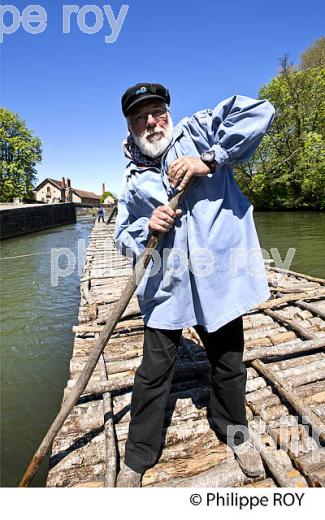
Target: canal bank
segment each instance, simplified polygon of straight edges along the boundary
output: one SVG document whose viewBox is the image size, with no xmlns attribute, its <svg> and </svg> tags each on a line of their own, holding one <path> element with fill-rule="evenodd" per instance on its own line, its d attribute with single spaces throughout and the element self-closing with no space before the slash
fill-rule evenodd
<svg viewBox="0 0 325 520">
<path fill-rule="evenodd" d="M 58 204 L 40 204 L 18 205 L 4 205 L 0 206 L 0 240 L 11 238 L 30 233 L 64 225 L 76 222 L 76 216 L 75 205 L 72 203 L 62 203 Z"/>
</svg>

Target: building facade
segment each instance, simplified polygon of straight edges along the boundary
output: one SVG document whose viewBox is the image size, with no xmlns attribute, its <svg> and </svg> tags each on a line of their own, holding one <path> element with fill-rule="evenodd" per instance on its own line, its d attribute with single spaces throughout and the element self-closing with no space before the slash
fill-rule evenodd
<svg viewBox="0 0 325 520">
<path fill-rule="evenodd" d="M 65 180 L 64 176 L 61 181 L 49 178 L 44 179 L 35 189 L 34 193 L 36 201 L 44 203 L 50 203 L 73 202 L 76 204 L 86 205 L 96 207 L 100 205 L 100 195 L 95 194 L 95 193 L 82 190 L 72 187 L 70 179 Z"/>
</svg>

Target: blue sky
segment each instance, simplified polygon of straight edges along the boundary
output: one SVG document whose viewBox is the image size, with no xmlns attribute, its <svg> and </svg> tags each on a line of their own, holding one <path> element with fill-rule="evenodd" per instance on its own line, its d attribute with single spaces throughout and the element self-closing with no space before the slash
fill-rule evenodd
<svg viewBox="0 0 325 520">
<path fill-rule="evenodd" d="M 201 109 L 215 106 L 221 100 L 237 93 L 257 98 L 259 88 L 277 74 L 280 57 L 288 52 L 290 61 L 297 63 L 301 52 L 316 39 L 324 35 L 325 4 L 324 0 L 276 0 L 265 2 L 254 0 L 243 1 L 211 0 L 191 1 L 181 0 L 124 0 L 129 7 L 119 34 L 114 43 L 105 43 L 105 37 L 112 33 L 105 15 L 102 29 L 95 34 L 84 34 L 78 26 L 76 14 L 71 15 L 71 33 L 63 34 L 63 6 L 71 3 L 65 2 L 44 1 L 39 3 L 47 11 L 47 27 L 42 34 L 30 34 L 21 27 L 13 34 L 4 36 L 4 42 L 0 45 L 1 59 L 1 105 L 18 113 L 43 142 L 43 161 L 38 167 L 38 179 L 69 177 L 75 187 L 101 193 L 102 182 L 115 193 L 119 193 L 125 160 L 121 148 L 121 142 L 127 132 L 120 106 L 120 98 L 127 87 L 140 81 L 160 82 L 170 89 L 172 99 L 171 108 L 174 122 Z M 117 19 L 123 1 L 96 1 L 97 9 L 110 4 Z M 33 2 L 11 0 L 10 4 L 22 11 Z M 89 26 L 95 24 L 95 15 L 88 14 L 85 21 Z M 75 1 L 80 8 L 95 2 Z M 101 20 L 98 14 L 97 22 L 100 29 Z M 12 22 L 7 14 L 6 25 Z"/>
</svg>

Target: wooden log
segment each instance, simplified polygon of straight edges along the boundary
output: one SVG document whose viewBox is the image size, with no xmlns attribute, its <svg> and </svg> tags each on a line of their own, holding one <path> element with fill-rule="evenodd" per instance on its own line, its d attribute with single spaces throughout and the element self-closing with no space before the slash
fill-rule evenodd
<svg viewBox="0 0 325 520">
<path fill-rule="evenodd" d="M 97 317 L 98 310 L 97 305 L 96 303 L 91 303 L 93 304 L 89 305 L 87 312 L 87 319 L 88 321 L 93 320 L 95 320 Z"/>
<path fill-rule="evenodd" d="M 301 356 L 288 359 L 269 363 L 268 365 L 272 370 L 276 371 L 280 370 L 284 370 L 288 368 L 297 367 L 304 365 L 307 365 L 315 361 L 321 360 L 325 359 L 324 352 L 319 352 L 314 354 L 310 354 L 306 356 Z"/>
<path fill-rule="evenodd" d="M 100 488 L 104 487 L 104 481 L 102 480 L 94 480 L 93 481 L 89 481 L 82 483 L 78 483 L 77 485 L 73 485 L 69 487 L 87 488 Z M 270 486 L 264 486 L 267 487 L 272 487 Z"/>
<path fill-rule="evenodd" d="M 315 305 L 311 303 L 306 302 L 302 300 L 299 300 L 295 302 L 295 305 L 298 305 L 300 308 L 308 310 L 317 315 L 321 318 L 325 320 L 325 312 L 321 309 Z"/>
<path fill-rule="evenodd" d="M 165 440 L 165 446 L 173 445 L 178 443 L 183 442 L 188 439 L 193 439 L 198 437 L 210 430 L 210 425 L 206 419 L 199 420 L 190 420 L 183 422 L 179 424 L 169 426 L 168 429 L 164 428 L 164 432 L 166 433 Z M 118 423 L 116 426 L 116 433 L 118 441 L 126 440 L 129 426 L 128 423 Z"/>
<path fill-rule="evenodd" d="M 110 392 L 103 393 L 103 399 L 104 427 L 105 435 L 106 457 L 105 478 L 104 483 L 105 487 L 115 487 L 116 480 L 117 462 L 115 431 L 113 416 L 112 398 Z"/>
<path fill-rule="evenodd" d="M 294 388 L 294 387 L 315 381 L 324 379 L 325 377 L 325 366 L 321 368 L 320 368 L 316 371 L 312 372 L 308 372 L 304 374 L 301 374 L 298 379 L 294 376 L 287 379 L 286 382 L 289 387 Z"/>
<path fill-rule="evenodd" d="M 296 340 L 297 336 L 296 335 L 293 331 L 285 331 L 287 332 L 283 332 L 270 336 L 271 344 L 275 346 L 279 344 L 281 344 Z"/>
<path fill-rule="evenodd" d="M 74 436 L 66 437 L 69 441 L 66 446 L 62 441 L 58 447 L 57 445 L 55 455 L 50 457 L 50 469 L 47 478 L 46 486 L 51 487 L 58 486 L 66 486 L 70 484 L 65 479 L 65 474 L 71 470 L 79 470 L 78 474 L 82 477 L 81 480 L 85 480 L 82 474 L 83 469 L 87 474 L 87 478 L 91 478 L 91 469 L 93 465 L 101 468 L 100 477 L 104 479 L 105 465 L 105 445 L 104 434 L 100 433 L 92 438 L 87 439 L 87 442 L 83 443 Z"/>
<path fill-rule="evenodd" d="M 141 356 L 131 359 L 110 362 L 106 364 L 108 375 L 111 374 L 116 373 L 133 370 L 135 371 L 140 365 L 142 361 L 142 356 Z"/>
<path fill-rule="evenodd" d="M 322 359 L 313 362 L 307 363 L 301 363 L 301 366 L 294 366 L 282 369 L 276 371 L 281 377 L 285 379 L 293 377 L 293 376 L 298 378 L 296 387 L 300 384 L 300 376 L 307 373 L 312 372 L 316 372 L 320 369 L 324 368 L 325 370 L 325 366 L 324 359 L 325 361 L 325 356 L 323 356 Z M 271 370 L 274 370 L 273 366 Z"/>
<path fill-rule="evenodd" d="M 323 404 L 318 404 L 316 405 L 312 405 L 311 407 L 314 413 L 315 414 L 321 419 L 324 424 L 325 422 L 325 405 Z"/>
<path fill-rule="evenodd" d="M 289 284 L 285 286 L 281 285 L 280 286 L 278 282 L 273 283 L 269 281 L 270 288 L 272 292 L 276 293 L 281 294 L 281 296 L 284 294 L 290 294 L 294 293 L 296 294 L 300 292 L 303 293 L 309 290 L 314 289 L 318 286 L 316 284 L 313 286 L 311 282 L 304 284 L 295 284 L 291 285 Z"/>
<path fill-rule="evenodd" d="M 69 435 L 74 434 L 77 438 L 78 434 L 81 437 L 89 432 L 103 428 L 104 420 L 102 412 L 102 400 L 97 400 L 90 403 L 81 403 L 76 405 L 63 424 L 61 430 L 61 435 Z"/>
<path fill-rule="evenodd" d="M 49 485 L 52 487 L 77 487 L 81 484 L 83 487 L 87 486 L 88 482 L 92 482 L 100 480 L 103 480 L 103 476 L 105 469 L 105 463 L 99 463 L 101 464 L 96 464 L 78 467 L 72 467 L 59 473 L 55 475 L 56 478 L 51 481 Z"/>
<path fill-rule="evenodd" d="M 173 478 L 161 483 L 147 486 L 145 487 L 214 487 L 234 487 L 249 483 L 253 480 L 245 475 L 240 468 L 237 462 L 232 462 L 230 463 L 220 464 L 191 477 L 183 478 L 181 477 Z"/>
<path fill-rule="evenodd" d="M 269 397 L 273 395 L 272 387 L 268 386 L 252 392 L 246 394 L 246 402 L 250 404 L 255 402 Z"/>
<path fill-rule="evenodd" d="M 109 381 L 99 381 L 95 384 L 88 384 L 84 390 L 82 395 L 93 393 L 99 393 L 126 388 L 133 385 L 135 373 L 133 369 L 119 373 L 111 373 Z M 176 363 L 174 375 L 175 379 L 188 377 L 189 378 L 201 373 L 211 373 L 211 367 L 209 362 L 205 361 L 201 362 L 201 361 L 194 363 L 190 361 L 186 362 L 183 362 L 179 364 Z M 67 385 L 71 388 L 73 385 L 73 381 L 69 381 Z M 83 368 L 83 363 L 79 367 L 79 371 Z M 75 373 L 79 373 L 77 369 Z"/>
<path fill-rule="evenodd" d="M 324 488 L 325 486 L 325 464 L 323 464 L 323 465 L 307 473 L 306 477 L 311 487 L 320 487 Z"/>
<path fill-rule="evenodd" d="M 307 329 L 295 321 L 286 318 L 277 312 L 274 311 L 270 309 L 266 309 L 263 311 L 273 319 L 281 323 L 285 324 L 295 332 L 296 332 L 305 339 L 309 339 L 310 340 L 315 339 L 315 335 L 307 330 Z"/>
<path fill-rule="evenodd" d="M 313 340 L 307 340 L 305 341 L 297 340 L 288 344 L 276 345 L 278 346 L 263 348 L 259 348 L 253 349 L 249 351 L 244 352 L 243 358 L 244 362 L 251 361 L 255 359 L 261 359 L 273 356 L 277 356 L 286 355 L 315 350 L 325 347 L 325 337 L 320 337 Z"/>
<path fill-rule="evenodd" d="M 247 329 L 244 332 L 244 336 L 246 347 L 248 342 L 255 340 L 261 339 L 275 334 L 276 333 L 282 333 L 287 331 L 284 327 L 280 327 L 277 322 L 273 322 L 266 325 L 257 328 Z"/>
<path fill-rule="evenodd" d="M 300 293 L 290 294 L 284 297 L 275 298 L 264 303 L 260 304 L 255 308 L 261 310 L 278 307 L 288 303 L 293 302 L 298 300 L 309 299 L 313 299 L 325 296 L 325 291 L 322 287 L 318 289 L 309 291 L 304 293 Z"/>
<path fill-rule="evenodd" d="M 267 385 L 264 378 L 262 377 L 257 377 L 255 378 L 247 381 L 246 386 L 246 392 L 250 393 L 250 392 L 266 387 Z"/>
<path fill-rule="evenodd" d="M 255 329 L 263 328 L 266 326 L 274 324 L 273 320 L 262 312 L 258 312 L 254 310 L 250 314 L 243 316 L 243 327 L 244 331 L 248 331 L 250 329 Z"/>
<path fill-rule="evenodd" d="M 185 421 L 190 421 L 188 420 L 194 421 L 201 420 L 207 417 L 207 408 L 203 407 L 198 409 L 190 406 L 189 405 L 187 410 L 183 409 L 180 414 L 177 410 L 172 411 L 170 409 L 166 414 L 165 421 L 168 421 L 168 426 L 175 426 Z"/>
<path fill-rule="evenodd" d="M 289 415 L 289 412 L 286 406 L 282 404 L 277 404 L 275 405 L 265 409 L 261 409 L 259 416 L 266 422 L 269 422 L 280 417 L 282 417 L 286 415 Z"/>
<path fill-rule="evenodd" d="M 254 413 L 254 414 L 258 414 L 260 415 L 262 411 L 271 407 L 272 406 L 281 404 L 281 402 L 280 398 L 276 395 L 272 394 L 272 395 L 257 400 L 250 403 L 250 407 Z"/>
<path fill-rule="evenodd" d="M 325 403 L 325 391 L 321 391 L 323 392 L 319 392 L 305 398 L 305 402 L 308 404 L 312 405 L 313 404 L 320 404 Z"/>
<path fill-rule="evenodd" d="M 264 488 L 277 487 L 273 479 L 271 478 L 267 478 L 259 481 L 251 482 L 250 484 L 246 484 L 240 487 L 247 488 Z"/>
<path fill-rule="evenodd" d="M 293 419 L 292 424 L 285 426 L 283 418 L 282 416 L 279 421 L 280 426 L 274 427 L 273 423 L 267 424 L 267 430 L 278 447 L 286 451 L 292 460 L 295 461 L 297 457 L 304 453 L 318 450 L 318 445 L 314 439 L 310 437 L 302 424 L 299 424 L 296 417 L 292 416 L 290 417 Z"/>
<path fill-rule="evenodd" d="M 258 348 L 267 348 L 272 346 L 273 344 L 270 338 L 268 337 L 264 337 L 262 338 L 258 338 L 245 342 L 245 346 L 246 352 L 247 352 L 251 351 L 257 347 Z M 291 334 L 283 339 L 285 340 L 283 341 L 288 341 L 293 338 Z"/>
<path fill-rule="evenodd" d="M 270 380 L 279 392 L 298 413 L 306 419 L 320 439 L 324 441 L 325 439 L 325 426 L 309 406 L 304 403 L 301 398 L 294 394 L 291 387 L 276 373 L 275 373 L 260 360 L 256 360 L 252 362 L 254 368 Z"/>
<path fill-rule="evenodd" d="M 303 398 L 308 398 L 308 397 L 318 393 L 319 392 L 323 392 L 325 389 L 325 382 L 323 379 L 322 381 L 318 381 L 299 386 L 295 388 L 295 391 L 297 395 Z"/>
<path fill-rule="evenodd" d="M 269 270 L 279 273 L 282 273 L 287 275 L 291 275 L 297 278 L 297 277 L 305 279 L 314 282 L 316 282 L 322 285 L 325 285 L 325 281 L 324 279 L 315 277 L 301 273 L 299 273 L 281 268 L 271 266 L 270 265 Z"/>
<path fill-rule="evenodd" d="M 105 462 L 106 460 L 104 483 L 104 487 L 115 487 L 117 471 L 117 457 L 116 436 L 113 415 L 113 410 L 112 397 L 110 392 L 103 393 L 102 407 L 105 439 L 105 455 L 106 453 Z M 104 380 L 104 378 L 107 380 L 108 375 L 103 355 L 101 353 L 98 363 L 100 370 L 101 379 Z"/>
<path fill-rule="evenodd" d="M 191 458 L 177 460 L 177 459 L 167 463 L 159 462 L 152 468 L 146 471 L 143 477 L 142 484 L 143 486 L 154 485 L 165 482 L 172 479 L 192 477 L 200 473 L 230 460 L 234 461 L 234 457 L 229 448 L 225 445 L 220 444 L 214 449 L 209 448 L 209 450 L 200 449 L 200 451 L 192 454 Z"/>
<path fill-rule="evenodd" d="M 249 380 L 253 379 L 257 377 L 259 377 L 257 372 L 256 371 L 253 367 L 248 367 L 246 368 L 247 376 L 247 380 Z"/>
<path fill-rule="evenodd" d="M 284 450 L 277 450 L 272 438 L 268 435 L 261 435 L 250 428 L 250 435 L 258 452 L 259 452 L 263 461 L 266 465 L 271 473 L 273 478 L 280 487 L 308 487 L 305 478 L 296 470 L 294 470 L 291 462 L 288 456 Z"/>
<path fill-rule="evenodd" d="M 169 395 L 166 407 L 166 418 L 170 417 L 172 410 L 174 417 L 183 413 L 191 413 L 196 412 L 198 418 L 205 416 L 206 416 L 206 409 L 205 407 L 207 403 L 210 391 L 209 387 L 205 385 L 202 386 L 198 386 L 182 391 L 173 392 L 173 387 Z M 132 394 L 133 393 L 129 392 L 119 396 L 115 396 L 113 399 L 114 413 L 116 422 L 123 422 L 128 420 Z M 198 409 L 198 403 L 204 408 Z"/>
<path fill-rule="evenodd" d="M 215 450 L 221 444 L 219 440 L 210 428 L 207 432 L 193 439 L 189 438 L 174 444 L 166 446 L 163 446 L 160 456 L 157 462 L 162 463 L 170 462 L 176 460 L 176 459 L 191 458 L 192 454 L 204 450 Z M 120 457 L 123 459 L 125 454 L 125 446 L 126 440 L 121 439 L 118 444 Z"/>
<path fill-rule="evenodd" d="M 305 474 L 315 470 L 325 464 L 325 448 L 320 448 L 309 453 L 301 455 L 295 459 L 295 465 L 301 472 Z"/>
</svg>

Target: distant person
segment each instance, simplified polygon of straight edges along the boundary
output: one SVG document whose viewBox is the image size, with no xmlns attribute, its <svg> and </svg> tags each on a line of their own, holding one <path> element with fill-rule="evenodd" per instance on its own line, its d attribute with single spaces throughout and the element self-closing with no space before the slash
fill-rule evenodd
<svg viewBox="0 0 325 520">
<path fill-rule="evenodd" d="M 122 111 L 127 120 L 129 134 L 124 147 L 128 162 L 125 174 L 123 191 L 119 200 L 115 234 L 116 245 L 123 254 L 128 247 L 136 257 L 143 251 L 151 232 L 165 233 L 157 250 L 168 259 L 154 270 L 148 265 L 148 274 L 138 288 L 137 294 L 144 321 L 144 336 L 143 359 L 135 374 L 131 405 L 131 418 L 125 450 L 124 464 L 118 476 L 117 487 L 140 487 L 143 473 L 157 461 L 160 452 L 166 407 L 183 328 L 193 326 L 201 338 L 212 366 L 209 408 L 211 423 L 223 441 L 230 445 L 243 471 L 250 476 L 260 476 L 264 472 L 262 461 L 249 435 L 245 404 L 246 368 L 242 361 L 244 346 L 243 315 L 270 296 L 257 234 L 253 218 L 253 207 L 237 186 L 231 167 L 251 158 L 274 118 L 274 108 L 267 99 L 254 99 L 241 95 L 234 95 L 219 102 L 215 108 L 202 110 L 181 120 L 174 128 L 170 112 L 170 93 L 163 85 L 143 83 L 129 88 L 122 97 Z M 169 199 L 193 178 L 193 183 L 175 213 L 168 205 Z M 184 257 L 190 260 L 190 268 L 178 269 Z"/>
<path fill-rule="evenodd" d="M 97 217 L 98 217 L 98 221 L 99 223 L 102 219 L 102 222 L 104 222 L 104 217 L 105 215 L 104 208 L 100 206 L 98 210 Z"/>
</svg>

